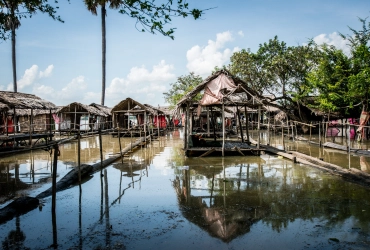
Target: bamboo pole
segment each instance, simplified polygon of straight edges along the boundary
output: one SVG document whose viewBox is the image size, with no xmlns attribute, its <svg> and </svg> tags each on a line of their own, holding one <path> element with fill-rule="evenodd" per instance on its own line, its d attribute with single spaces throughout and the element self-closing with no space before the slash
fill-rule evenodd
<svg viewBox="0 0 370 250">
<path fill-rule="evenodd" d="M 322 144 L 321 139 L 321 124 L 319 121 L 319 146 L 320 148 Z"/>
<path fill-rule="evenodd" d="M 246 105 L 244 105 L 245 114 L 246 120 L 246 128 L 247 142 L 249 142 L 249 122 L 248 113 Z"/>
<path fill-rule="evenodd" d="M 53 146 L 54 150 L 53 164 L 52 181 L 52 210 L 55 211 L 56 203 L 56 186 L 57 170 L 58 152 L 59 151 L 58 144 L 56 144 Z"/>
<path fill-rule="evenodd" d="M 102 175 L 103 165 L 103 160 L 102 145 L 102 141 L 101 130 L 100 127 L 98 131 L 99 137 L 99 143 L 100 153 L 101 165 L 100 163 L 101 167 L 101 173 Z"/>
<path fill-rule="evenodd" d="M 32 149 L 32 140 L 33 124 L 33 110 L 31 107 L 31 114 L 30 121 L 29 136 L 30 136 L 29 140 L 29 144 L 31 147 Z"/>
<path fill-rule="evenodd" d="M 78 174 L 79 184 L 81 184 L 81 144 L 80 139 L 81 137 L 80 130 L 79 128 L 77 137 L 78 139 L 78 167 L 79 171 Z"/>
<path fill-rule="evenodd" d="M 209 112 L 209 108 L 207 105 L 207 136 L 209 139 L 210 135 L 210 121 Z"/>
<path fill-rule="evenodd" d="M 76 124 L 77 122 L 76 113 L 77 115 L 76 110 L 76 106 L 78 105 L 75 105 L 74 119 L 74 129 L 76 129 Z"/>
<path fill-rule="evenodd" d="M 268 145 L 270 145 L 270 112 L 268 112 L 269 116 L 268 114 L 268 129 L 267 127 L 268 131 Z"/>
<path fill-rule="evenodd" d="M 239 128 L 240 126 L 241 141 L 244 142 L 244 138 L 243 134 L 242 125 L 240 121 L 240 115 L 239 110 L 237 105 L 236 107 L 238 120 Z"/>
<path fill-rule="evenodd" d="M 189 109 L 189 105 L 188 101 L 186 107 L 185 120 L 184 135 L 184 149 L 187 149 L 188 147 L 188 125 Z"/>
<path fill-rule="evenodd" d="M 224 102 L 222 102 L 222 128 L 223 132 L 222 143 L 222 157 L 224 157 L 225 145 L 225 121 L 224 106 Z"/>
<path fill-rule="evenodd" d="M 258 140 L 257 149 L 260 149 L 260 128 L 261 112 L 261 105 L 258 105 L 258 122 L 257 126 Z"/>
<path fill-rule="evenodd" d="M 284 126 L 283 125 L 284 125 L 282 121 L 282 126 L 281 125 L 282 133 L 281 131 L 282 135 L 282 140 L 283 150 L 285 150 L 284 136 Z"/>
<path fill-rule="evenodd" d="M 212 118 L 213 130 L 214 141 L 216 141 L 216 130 L 215 132 L 216 128 L 216 124 L 215 126 L 216 121 L 215 120 L 217 119 L 215 119 L 212 107 L 211 105 L 211 114 Z"/>
<path fill-rule="evenodd" d="M 145 143 L 146 141 L 146 135 L 147 137 L 146 133 L 146 129 L 147 117 L 146 110 L 144 113 L 144 133 Z"/>
</svg>

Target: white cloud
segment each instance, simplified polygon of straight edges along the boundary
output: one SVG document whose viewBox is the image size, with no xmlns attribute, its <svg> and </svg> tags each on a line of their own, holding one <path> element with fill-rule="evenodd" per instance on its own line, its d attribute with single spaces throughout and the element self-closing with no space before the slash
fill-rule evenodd
<svg viewBox="0 0 370 250">
<path fill-rule="evenodd" d="M 51 76 L 52 72 L 54 68 L 54 66 L 53 65 L 49 65 L 45 70 L 46 71 L 40 71 L 39 76 L 39 78 L 45 78 Z"/>
<path fill-rule="evenodd" d="M 244 37 L 244 35 L 243 31 L 239 31 L 238 34 L 239 36 Z"/>
<path fill-rule="evenodd" d="M 216 41 L 209 40 L 207 46 L 203 47 L 196 45 L 187 51 L 187 61 L 188 59 L 187 67 L 189 71 L 202 76 L 208 76 L 216 66 L 221 67 L 228 62 L 233 51 L 240 49 L 239 48 L 235 48 L 232 50 L 228 48 L 224 49 L 226 43 L 233 41 L 233 38 L 231 32 L 227 31 L 222 33 L 218 33 L 216 37 Z"/>
<path fill-rule="evenodd" d="M 151 71 L 144 66 L 132 68 L 126 78 L 114 78 L 106 89 L 106 95 L 107 105 L 109 104 L 112 106 L 129 97 L 134 99 L 142 103 L 153 103 L 153 101 L 159 102 L 159 97 L 162 97 L 162 93 L 165 92 L 170 83 L 175 81 L 176 77 L 172 72 L 174 70 L 174 66 L 166 63 L 163 59 L 159 64 L 153 66 Z M 163 103 L 162 99 L 159 103 Z"/>
<path fill-rule="evenodd" d="M 91 96 L 90 92 L 86 92 L 88 84 L 85 81 L 84 76 L 79 76 L 75 78 L 64 87 L 60 90 L 55 89 L 52 87 L 44 85 L 38 85 L 33 88 L 33 93 L 38 96 L 45 99 L 50 101 L 56 104 L 59 103 L 63 103 L 64 105 L 68 104 L 72 102 L 84 102 L 86 96 Z M 89 103 L 83 103 L 86 104 L 91 104 Z"/>
<path fill-rule="evenodd" d="M 313 39 L 316 43 L 320 45 L 325 43 L 329 45 L 333 45 L 337 48 L 343 50 L 344 53 L 349 54 L 350 50 L 349 46 L 346 44 L 348 44 L 348 40 L 343 39 L 337 32 L 334 32 L 330 34 L 321 34 L 317 36 Z"/>
<path fill-rule="evenodd" d="M 39 71 L 39 69 L 38 65 L 32 65 L 30 68 L 25 70 L 25 72 L 21 78 L 22 79 L 17 80 L 17 91 L 21 91 L 28 86 L 35 84 L 37 80 L 41 78 L 45 78 L 51 76 L 52 70 L 53 72 L 54 67 L 53 65 L 49 65 L 45 70 L 46 71 Z M 7 87 L 7 91 L 13 91 L 13 83 L 9 83 Z"/>
<path fill-rule="evenodd" d="M 22 78 L 21 79 L 17 81 L 17 89 L 20 90 L 21 90 L 27 86 L 28 86 L 32 84 L 36 81 L 38 74 L 38 69 L 39 69 L 37 65 L 32 65 L 31 68 L 27 69 L 24 74 Z"/>
<path fill-rule="evenodd" d="M 155 105 L 159 104 L 164 105 L 163 93 L 169 88 L 169 84 L 175 81 L 176 77 L 173 72 L 174 66 L 162 60 L 158 64 L 153 66 L 151 70 L 144 66 L 132 68 L 127 76 L 122 78 L 117 77 L 112 80 L 106 89 L 105 100 L 105 105 L 112 107 L 128 97 L 132 98 L 142 103 L 147 103 Z M 94 102 L 96 103 L 100 103 L 101 97 L 101 92 L 87 91 L 91 89 L 88 84 L 84 76 L 78 76 L 72 80 L 62 88 L 52 87 L 51 85 L 39 84 L 34 84 L 32 93 L 57 105 L 66 105 L 73 102 L 80 102 L 87 105 Z M 35 67 L 31 68 L 28 72 L 26 79 L 31 79 L 31 76 L 41 76 L 45 77 L 52 72 L 53 66 L 51 65 L 43 72 L 38 72 L 36 64 Z"/>
</svg>

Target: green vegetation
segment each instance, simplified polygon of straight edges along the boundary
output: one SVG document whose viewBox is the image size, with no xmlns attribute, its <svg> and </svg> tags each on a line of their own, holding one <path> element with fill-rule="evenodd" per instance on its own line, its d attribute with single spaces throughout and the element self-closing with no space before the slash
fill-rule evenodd
<svg viewBox="0 0 370 250">
<path fill-rule="evenodd" d="M 163 93 L 164 95 L 165 101 L 171 105 L 172 107 L 176 105 L 184 96 L 186 94 L 191 91 L 197 86 L 204 81 L 203 80 L 199 75 L 197 77 L 192 71 L 189 75 L 183 76 L 178 77 L 176 82 L 171 84 L 171 89 L 167 92 Z M 200 100 L 200 96 L 199 95 L 194 99 L 196 100 Z"/>
</svg>

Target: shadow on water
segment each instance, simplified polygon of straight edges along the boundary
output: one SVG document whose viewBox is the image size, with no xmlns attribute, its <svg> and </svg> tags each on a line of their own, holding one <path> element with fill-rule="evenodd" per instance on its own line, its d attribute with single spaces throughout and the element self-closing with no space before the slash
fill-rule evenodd
<svg viewBox="0 0 370 250">
<path fill-rule="evenodd" d="M 183 153 L 181 136 L 177 131 L 158 140 L 106 168 L 81 184 L 56 194 L 56 208 L 52 207 L 52 197 L 43 199 L 39 209 L 17 217 L 1 225 L 0 232 L 3 249 L 17 248 L 45 249 L 50 247 L 62 249 L 167 249 L 211 248 L 220 249 L 271 248 L 288 249 L 317 248 L 336 249 L 340 248 L 365 249 L 370 246 L 370 193 L 368 188 L 353 184 L 310 167 L 298 164 L 270 155 L 239 157 L 224 157 L 186 158 Z M 31 154 L 25 154 L 0 160 L 1 183 L 14 183 L 1 188 L 1 198 L 10 194 L 14 196 L 38 194 L 50 186 L 51 164 L 49 152 L 36 151 Z M 285 144 L 292 149 L 317 157 L 322 157 L 346 168 L 355 165 L 360 169 L 368 169 L 368 158 L 334 151 L 330 152 L 316 146 L 301 142 L 292 141 Z M 58 165 L 58 178 L 63 177 L 77 162 L 76 145 L 72 143 L 62 147 Z M 82 150 L 81 163 L 91 163 L 100 161 L 98 142 L 95 138 L 88 138 Z M 103 136 L 104 158 L 119 152 L 118 138 Z M 279 147 L 281 137 L 277 137 L 270 145 Z M 125 145 L 130 144 L 130 139 L 122 139 Z M 25 186 L 13 186 L 22 182 Z"/>
</svg>

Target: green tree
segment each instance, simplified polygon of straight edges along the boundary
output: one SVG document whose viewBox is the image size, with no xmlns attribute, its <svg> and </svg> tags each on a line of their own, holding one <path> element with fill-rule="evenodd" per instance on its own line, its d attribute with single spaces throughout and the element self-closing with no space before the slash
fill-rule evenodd
<svg viewBox="0 0 370 250">
<path fill-rule="evenodd" d="M 367 22 L 367 18 L 358 18 L 362 25 L 362 30 L 356 30 L 350 27 L 349 28 L 354 34 L 345 36 L 346 35 L 341 34 L 342 38 L 348 40 L 351 50 L 351 74 L 348 80 L 349 85 L 348 88 L 348 96 L 351 100 L 355 100 L 362 103 L 362 111 L 368 111 L 369 100 L 370 92 L 370 50 L 369 46 L 370 38 L 370 22 Z"/>
<path fill-rule="evenodd" d="M 310 85 L 308 83 L 306 78 L 308 74 L 315 66 L 320 54 L 318 50 L 310 43 L 303 46 L 288 46 L 275 36 L 274 39 L 270 39 L 268 43 L 260 44 L 258 51 L 254 53 L 249 50 L 242 50 L 233 54 L 230 60 L 231 63 L 229 67 L 232 73 L 248 83 L 248 85 L 260 95 L 265 95 L 265 98 L 274 103 L 281 109 L 289 113 L 296 118 L 303 120 L 307 119 L 304 115 L 305 112 L 301 112 L 301 106 L 304 105 L 304 101 L 311 91 Z"/>
<path fill-rule="evenodd" d="M 362 111 L 368 111 L 370 91 L 370 50 L 369 46 L 370 36 L 370 22 L 366 24 L 366 19 L 358 18 L 362 24 L 362 30 L 358 31 L 349 27 L 353 34 L 351 35 L 340 35 L 349 42 L 350 54 L 346 55 L 343 51 L 326 44 L 318 46 L 323 53 L 318 67 L 310 73 L 308 79 L 317 95 L 316 106 L 322 110 L 326 111 L 334 111 L 341 112 L 343 116 L 350 110 L 352 115 L 357 115 L 361 110 L 356 107 L 362 107 Z"/>
<path fill-rule="evenodd" d="M 21 26 L 20 19 L 25 18 L 31 17 L 38 12 L 45 13 L 49 15 L 53 19 L 58 21 L 63 22 L 61 18 L 55 14 L 58 7 L 54 7 L 49 4 L 47 0 L 0 0 L 0 39 L 5 40 L 9 39 L 9 32 L 10 32 L 12 47 L 12 59 L 13 81 L 13 91 L 17 93 L 17 84 L 16 61 L 16 30 Z M 57 1 L 54 2 L 57 3 Z"/>
<path fill-rule="evenodd" d="M 351 73 L 351 68 L 350 59 L 340 50 L 335 47 L 324 44 L 325 45 L 320 46 L 322 52 L 322 56 L 316 69 L 311 71 L 307 79 L 312 85 L 312 92 L 316 97 L 315 102 L 312 106 L 317 108 L 326 112 L 336 112 L 340 111 L 340 107 L 345 107 L 348 103 L 348 78 Z"/>
<path fill-rule="evenodd" d="M 161 4 L 161 3 L 156 4 L 154 0 L 84 0 L 88 10 L 97 16 L 97 8 L 101 6 L 102 26 L 102 93 L 101 104 L 104 105 L 105 93 L 105 84 L 106 78 L 105 74 L 106 62 L 106 41 L 105 28 L 106 4 L 109 4 L 109 7 L 113 9 L 119 9 L 119 13 L 126 15 L 137 20 L 137 24 L 141 24 L 142 28 L 138 29 L 143 32 L 148 31 L 152 33 L 158 32 L 163 35 L 174 39 L 174 32 L 175 28 L 166 29 L 166 25 L 170 23 L 173 17 L 183 17 L 192 16 L 197 20 L 202 14 L 204 10 L 194 9 L 190 10 L 187 2 L 182 0 L 172 1 L 174 0 L 168 0 Z"/>
<path fill-rule="evenodd" d="M 175 106 L 183 97 L 185 95 L 192 90 L 201 83 L 203 82 L 203 78 L 198 75 L 195 75 L 193 71 L 188 75 L 178 77 L 176 82 L 170 84 L 171 87 L 169 91 L 164 93 L 163 92 L 165 101 L 171 105 L 171 106 Z M 199 95 L 195 98 L 198 100 L 200 99 L 200 95 Z"/>
</svg>

